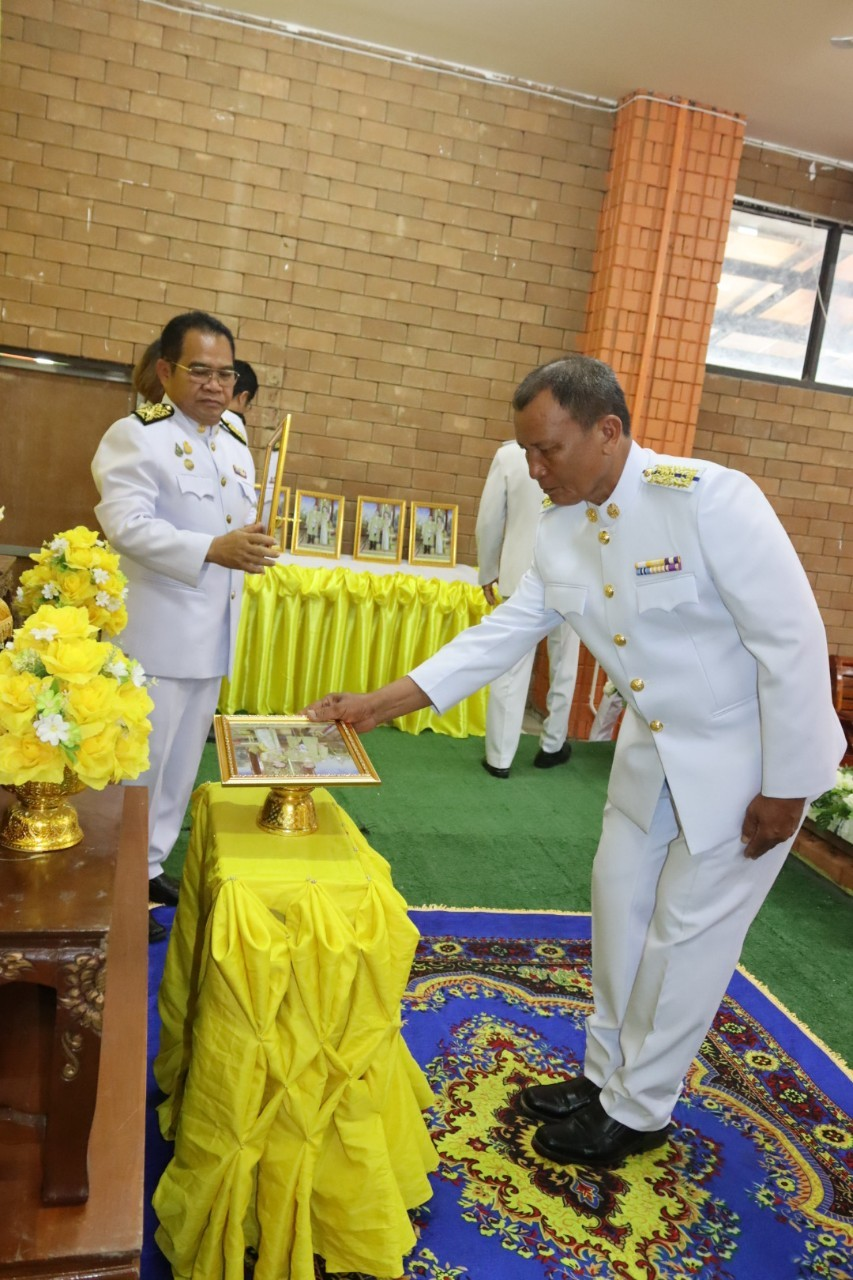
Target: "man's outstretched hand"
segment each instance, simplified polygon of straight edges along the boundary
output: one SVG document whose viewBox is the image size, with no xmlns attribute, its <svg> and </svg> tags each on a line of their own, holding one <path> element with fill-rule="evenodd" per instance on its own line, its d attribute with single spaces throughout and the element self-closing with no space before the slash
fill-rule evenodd
<svg viewBox="0 0 853 1280">
<path fill-rule="evenodd" d="M 773 798 L 760 794 L 754 797 L 747 808 L 743 824 L 741 840 L 745 846 L 744 853 L 747 858 L 757 859 L 777 845 L 791 838 L 799 828 L 803 818 L 805 799 Z"/>
<path fill-rule="evenodd" d="M 247 573 L 263 573 L 268 566 L 277 562 L 276 540 L 264 533 L 264 524 L 256 523 L 233 530 L 226 534 L 214 537 L 207 552 L 206 560 L 230 569 L 241 570 Z"/>
<path fill-rule="evenodd" d="M 373 692 L 361 694 L 349 693 L 331 693 L 308 705 L 302 712 L 310 719 L 317 721 L 340 720 L 350 724 L 357 733 L 365 733 L 382 723 L 430 705 L 427 696 L 411 678 L 407 676 L 390 683 Z"/>
</svg>

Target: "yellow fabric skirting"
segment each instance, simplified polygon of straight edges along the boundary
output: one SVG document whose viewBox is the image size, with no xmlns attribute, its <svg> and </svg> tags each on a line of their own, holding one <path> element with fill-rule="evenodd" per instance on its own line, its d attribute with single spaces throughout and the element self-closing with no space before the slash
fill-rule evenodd
<svg viewBox="0 0 853 1280">
<path fill-rule="evenodd" d="M 481 589 L 461 582 L 449 583 L 402 573 L 380 575 L 344 569 L 303 569 L 290 564 L 274 566 L 263 575 L 250 575 L 246 580 L 233 677 L 224 683 L 219 708 L 226 714 L 293 714 L 318 697 L 332 691 L 366 692 L 404 675 L 462 631 L 477 623 L 488 610 Z M 394 720 L 395 726 L 416 734 L 427 728 L 456 737 L 484 735 L 487 693 L 484 689 L 441 716 L 428 709 Z"/>
<path fill-rule="evenodd" d="M 399 1277 L 415 1240 L 407 1211 L 431 1197 L 427 1175 L 438 1163 L 421 1111 L 432 1103 L 428 1085 L 402 1039 L 400 1005 L 418 938 L 387 866 L 325 790 L 314 791 L 319 827 L 315 836 L 265 836 L 253 824 L 265 791 L 208 785 L 196 791 L 191 842 L 160 994 L 162 1031 L 154 1075 L 167 1097 L 160 1107 L 161 1130 L 176 1142 L 173 1155 L 152 1200 L 160 1223 L 156 1237 L 177 1278 L 242 1280 L 245 1248 L 257 1250 L 256 1280 L 314 1280 L 313 1254 L 321 1254 L 329 1271 Z"/>
</svg>

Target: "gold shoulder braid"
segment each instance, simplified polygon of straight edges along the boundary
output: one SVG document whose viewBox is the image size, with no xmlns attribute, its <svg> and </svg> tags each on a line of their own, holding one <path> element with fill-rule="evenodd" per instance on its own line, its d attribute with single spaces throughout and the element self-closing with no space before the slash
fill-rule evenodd
<svg viewBox="0 0 853 1280">
<path fill-rule="evenodd" d="M 233 424 L 223 419 L 220 422 L 220 426 L 241 443 L 248 447 L 248 440 Z"/>
<path fill-rule="evenodd" d="M 137 407 L 133 416 L 137 416 L 145 425 L 172 417 L 175 411 L 173 406 L 163 403 L 153 404 L 147 402 Z"/>
<path fill-rule="evenodd" d="M 668 464 L 659 464 L 651 468 L 645 469 L 642 474 L 643 480 L 647 483 L 668 488 L 684 490 L 691 490 L 694 484 L 700 480 L 700 472 L 698 468 L 692 468 Z"/>
</svg>

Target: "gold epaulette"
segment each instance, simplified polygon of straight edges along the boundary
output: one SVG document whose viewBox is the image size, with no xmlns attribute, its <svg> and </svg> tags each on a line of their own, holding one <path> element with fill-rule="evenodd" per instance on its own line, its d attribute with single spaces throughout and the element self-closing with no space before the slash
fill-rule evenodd
<svg viewBox="0 0 853 1280">
<path fill-rule="evenodd" d="M 158 421 L 166 419 L 174 415 L 175 409 L 171 404 L 159 403 L 154 404 L 146 402 L 136 408 L 134 413 L 145 425 Z"/>
<path fill-rule="evenodd" d="M 241 443 L 248 447 L 248 442 L 247 437 L 242 434 L 233 424 L 223 418 L 220 422 L 220 426 Z"/>
<path fill-rule="evenodd" d="M 691 490 L 694 484 L 699 482 L 701 472 L 698 468 L 692 468 L 669 464 L 659 464 L 643 471 L 642 478 L 647 483 L 671 489 L 686 490 Z"/>
</svg>

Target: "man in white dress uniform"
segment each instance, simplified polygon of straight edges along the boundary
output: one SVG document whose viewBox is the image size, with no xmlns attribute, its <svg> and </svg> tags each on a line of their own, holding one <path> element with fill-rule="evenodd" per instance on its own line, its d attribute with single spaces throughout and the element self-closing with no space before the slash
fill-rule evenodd
<svg viewBox="0 0 853 1280">
<path fill-rule="evenodd" d="M 572 356 L 537 369 L 521 383 L 513 399 L 516 433 L 531 473 L 554 504 L 540 520 L 533 563 L 509 601 L 412 672 L 373 694 L 330 694 L 310 708 L 313 717 L 346 719 L 359 731 L 432 703 L 440 713 L 504 671 L 552 628 L 568 619 L 626 699 L 593 872 L 593 1013 L 588 1020 L 583 1074 L 562 1083 L 529 1087 L 517 1099 L 518 1108 L 541 1123 L 532 1142 L 542 1156 L 562 1163 L 605 1164 L 663 1144 L 687 1069 L 707 1032 L 739 957 L 745 933 L 775 879 L 800 827 L 807 802 L 831 787 L 845 742 L 830 697 L 825 633 L 806 575 L 784 530 L 764 496 L 747 476 L 711 463 L 660 456 L 632 442 L 625 398 L 611 369 L 588 357 Z"/>
<path fill-rule="evenodd" d="M 515 441 L 507 441 L 498 448 L 490 468 L 480 500 L 476 528 L 479 567 L 478 578 L 488 604 L 496 605 L 495 586 L 503 598 L 508 599 L 532 561 L 537 525 L 542 508 L 543 492 L 529 473 L 524 453 Z M 549 686 L 539 748 L 532 764 L 538 768 L 549 768 L 570 760 L 571 744 L 566 740 L 569 717 L 577 673 L 579 639 L 571 627 L 564 623 L 548 634 Z M 518 746 L 536 651 L 535 647 L 491 684 L 487 706 L 484 768 L 495 777 L 507 778 Z"/>
<path fill-rule="evenodd" d="M 128 582 L 128 624 L 118 641 L 157 681 L 149 688 L 154 701 L 149 769 L 139 780 L 149 788 L 149 889 L 152 902 L 176 902 L 179 884 L 162 867 L 179 833 L 224 675 L 229 673 L 234 654 L 244 572 L 261 572 L 274 560 L 273 543 L 255 520 L 254 463 L 245 437 L 233 421 L 222 421 L 235 381 L 233 336 L 223 323 L 199 311 L 172 318 L 163 331 L 157 370 L 166 394 L 159 406 L 146 405 L 109 427 L 93 456 L 92 471 L 101 499 L 94 511 L 108 540 L 119 553 Z"/>
</svg>

